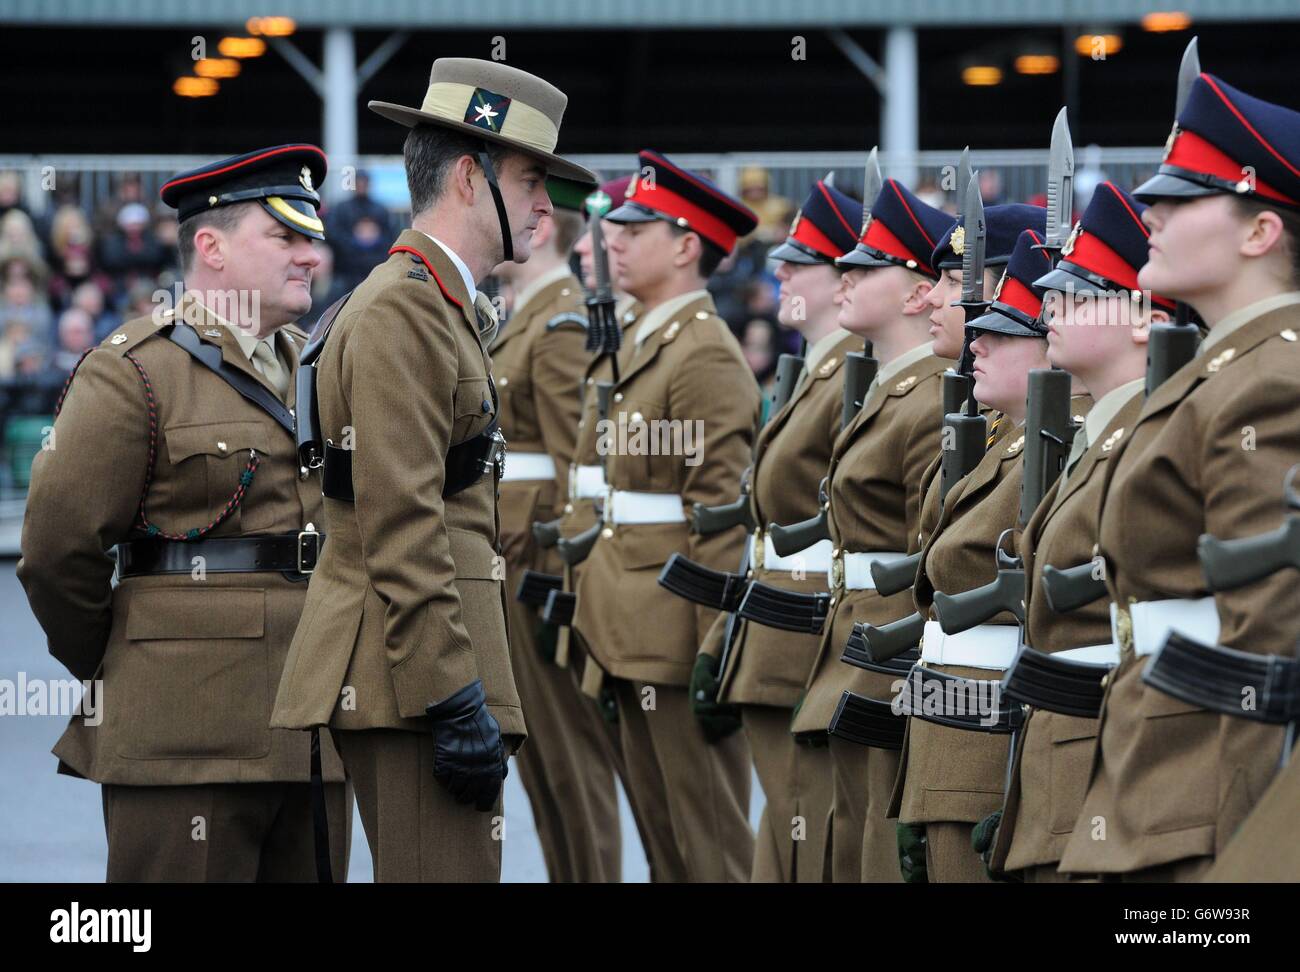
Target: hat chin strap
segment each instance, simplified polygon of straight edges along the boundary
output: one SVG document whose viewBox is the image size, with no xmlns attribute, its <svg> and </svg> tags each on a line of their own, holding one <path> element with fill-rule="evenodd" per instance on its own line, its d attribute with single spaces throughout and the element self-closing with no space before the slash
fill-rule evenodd
<svg viewBox="0 0 1300 972">
<path fill-rule="evenodd" d="M 503 262 L 513 261 L 514 256 L 511 231 L 505 205 L 485 143 L 484 148 L 478 152 L 477 158 L 482 168 L 494 201 L 501 230 L 504 251 Z"/>
</svg>

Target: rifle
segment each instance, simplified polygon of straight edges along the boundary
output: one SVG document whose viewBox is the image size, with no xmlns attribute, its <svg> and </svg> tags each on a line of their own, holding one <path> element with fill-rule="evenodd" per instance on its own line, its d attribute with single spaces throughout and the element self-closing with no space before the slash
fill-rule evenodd
<svg viewBox="0 0 1300 972">
<path fill-rule="evenodd" d="M 964 396 L 964 407 L 944 414 L 943 447 L 940 477 L 940 495 L 943 499 L 957 482 L 975 468 L 985 453 L 987 440 L 987 422 L 974 398 L 972 373 L 974 358 L 971 348 L 974 333 L 967 327 L 961 356 L 956 372 L 946 372 L 943 377 L 945 408 L 950 398 Z M 964 220 L 965 242 L 962 255 L 962 294 L 958 304 L 963 307 L 967 323 L 982 315 L 989 304 L 983 299 L 985 252 L 987 233 L 982 200 L 978 184 L 978 173 L 973 173 L 966 190 Z"/>
<path fill-rule="evenodd" d="M 824 477 L 818 488 L 819 512 L 813 518 L 790 525 L 769 524 L 766 534 L 773 546 L 774 551 L 780 556 L 790 556 L 824 539 L 830 539 L 829 526 L 829 517 L 828 478 Z"/>
<path fill-rule="evenodd" d="M 879 363 L 873 356 L 873 349 L 871 340 L 864 340 L 863 352 L 850 352 L 845 355 L 841 429 L 846 428 L 862 408 L 867 392 L 879 369 Z M 859 236 L 864 236 L 871 217 L 871 207 L 883 187 L 883 176 L 879 164 L 877 147 L 872 147 L 865 167 L 863 197 L 863 221 Z"/>
</svg>

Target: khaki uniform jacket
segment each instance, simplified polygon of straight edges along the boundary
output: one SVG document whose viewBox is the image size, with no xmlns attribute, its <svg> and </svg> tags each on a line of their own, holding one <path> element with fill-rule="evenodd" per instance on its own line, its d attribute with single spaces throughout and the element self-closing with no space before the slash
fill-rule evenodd
<svg viewBox="0 0 1300 972">
<path fill-rule="evenodd" d="M 309 735 L 270 728 L 271 703 L 308 586 L 276 572 L 133 576 L 112 587 L 114 563 L 105 553 L 120 541 L 146 536 L 138 516 L 148 468 L 154 469 L 144 508 L 149 521 L 166 533 L 184 533 L 213 523 L 231 501 L 254 450 L 260 461 L 238 507 L 205 537 L 295 533 L 311 523 L 321 530 L 321 490 L 317 476 L 301 476 L 292 434 L 166 337 L 172 331 L 146 316 L 124 324 L 80 363 L 54 427 L 53 448 L 39 454 L 34 463 L 17 572 L 54 655 L 78 679 L 102 679 L 101 724 L 91 727 L 76 715 L 54 749 L 62 771 L 111 784 L 161 785 L 308 780 Z M 224 362 L 275 392 L 254 368 L 229 328 L 188 297 L 179 308 L 202 342 L 219 348 Z M 305 334 L 289 325 L 275 337 L 279 354 L 294 374 Z M 327 739 L 323 746 L 327 779 L 342 780 L 342 766 Z M 156 453 L 150 456 L 150 420 L 157 421 Z M 132 357 L 148 376 L 154 408 L 147 403 L 145 383 Z M 294 381 L 290 380 L 287 406 L 294 406 Z"/>
<path fill-rule="evenodd" d="M 1000 435 L 973 471 L 953 486 L 943 504 L 939 523 L 926 542 L 914 592 L 916 609 L 931 618 L 934 591 L 956 594 L 990 583 L 996 576 L 995 549 L 1000 534 L 1017 523 L 1023 474 L 1024 429 Z M 1009 736 L 944 727 L 910 717 L 895 795 L 900 819 L 903 823 L 977 822 L 1002 805 L 1009 748 Z M 999 671 L 934 664 L 933 669 L 971 679 L 996 680 L 1002 675 Z M 1016 624 L 1013 615 L 1004 612 L 989 623 Z M 1076 397 L 1071 402 L 1075 414 L 1086 408 L 1087 399 Z"/>
<path fill-rule="evenodd" d="M 1300 455 L 1300 340 L 1300 309 L 1291 305 L 1256 318 L 1179 370 L 1153 393 L 1109 464 L 1099 540 L 1112 599 L 1122 607 L 1136 601 L 1209 596 L 1197 554 L 1197 538 L 1204 532 L 1226 540 L 1275 529 L 1284 518 L 1283 477 Z M 1147 659 L 1135 658 L 1120 629 L 1121 662 L 1108 683 L 1089 788 L 1075 832 L 1062 856 L 1061 869 L 1070 872 L 1125 872 L 1221 851 L 1272 779 L 1282 744 L 1282 728 L 1207 712 L 1146 687 L 1140 676 Z M 1300 631 L 1300 603 L 1293 573 L 1284 571 L 1238 590 L 1214 595 L 1221 623 L 1220 644 L 1245 652 L 1292 654 Z M 1105 820 L 1106 840 L 1091 839 L 1094 817 Z"/>
<path fill-rule="evenodd" d="M 872 387 L 860 413 L 836 440 L 829 467 L 830 531 L 834 548 L 853 552 L 906 552 L 919 530 L 922 473 L 941 444 L 941 375 L 948 362 L 930 354 L 893 376 L 887 384 Z M 840 661 L 854 623 L 862 620 L 879 626 L 912 613 L 908 591 L 884 598 L 874 590 L 847 591 L 837 588 L 802 702 L 791 726 L 794 733 L 825 733 L 844 690 L 879 699 L 889 699 L 893 677 L 863 670 Z"/>
<path fill-rule="evenodd" d="M 510 567 L 561 574 L 563 565 L 554 551 L 539 550 L 531 538 L 533 521 L 552 521 L 567 490 L 567 471 L 573 458 L 579 421 L 581 380 L 592 356 L 586 350 L 586 314 L 582 289 L 572 274 L 545 286 L 514 314 L 490 350 L 494 376 L 500 397 L 500 426 L 512 453 L 546 453 L 553 458 L 557 472 L 553 481 L 517 480 L 500 484 L 501 551 Z"/>
<path fill-rule="evenodd" d="M 749 463 L 761 406 L 759 389 L 736 341 L 706 295 L 688 304 L 633 351 L 613 392 L 610 411 L 611 429 L 626 422 L 629 438 L 643 422 L 674 421 L 693 436 L 698 465 L 687 465 L 690 456 L 609 453 L 606 457 L 606 481 L 611 489 L 677 495 L 687 516 L 693 504 L 716 505 L 734 501 L 739 492 L 741 475 Z M 687 686 L 700 643 L 718 612 L 673 595 L 657 583 L 658 572 L 675 551 L 716 570 L 736 570 L 747 538 L 740 527 L 705 537 L 690 533 L 687 522 L 606 526 L 579 580 L 574 625 L 603 669 L 616 677 Z M 664 445 L 666 435 L 645 435 Z"/>
<path fill-rule="evenodd" d="M 1109 599 L 1104 598 L 1075 611 L 1059 614 L 1052 611 L 1037 581 L 1045 564 L 1063 569 L 1090 561 L 1095 555 L 1106 467 L 1122 437 L 1131 429 L 1144 402 L 1140 391 L 1123 406 L 1080 458 L 1064 484 L 1054 486 L 1030 520 L 1020 540 L 1026 571 L 1026 643 L 1045 653 L 1111 642 Z M 1058 862 L 1072 830 L 1086 791 L 1096 737 L 1097 720 L 1070 716 L 1045 710 L 1034 710 L 1021 734 L 1012 777 L 994 851 L 994 866 L 1014 870 Z"/>
<path fill-rule="evenodd" d="M 321 435 L 339 445 L 352 444 L 355 503 L 325 499 L 325 515 L 330 537 L 313 578 L 276 701 L 273 725 L 295 727 L 327 724 L 342 729 L 390 728 L 423 731 L 425 709 L 481 677 L 490 709 L 503 733 L 522 739 L 525 729 L 508 657 L 503 576 L 497 557 L 496 480 L 492 473 L 451 497 L 442 497 L 446 453 L 451 446 L 474 438 L 490 424 L 496 412 L 488 357 L 481 344 L 473 304 L 453 263 L 439 246 L 419 231 L 405 230 L 387 259 L 360 284 L 339 314 L 317 365 Z"/>
<path fill-rule="evenodd" d="M 808 374 L 790 401 L 761 428 L 756 444 L 750 494 L 751 510 L 760 532 L 770 523 L 789 524 L 815 517 L 819 509 L 818 487 L 829 465 L 832 445 L 839 433 L 843 407 L 842 365 L 847 352 L 862 350 L 862 339 L 848 334 L 829 350 L 815 372 Z M 720 688 L 719 701 L 792 708 L 802 693 L 819 642 L 816 636 L 795 634 L 756 624 L 743 623 Z M 755 544 L 753 580 L 800 593 L 815 593 L 829 590 L 827 573 L 809 571 L 797 579 L 791 571 L 764 570 L 762 548 Z M 720 615 L 714 626 L 725 626 L 726 615 Z"/>
</svg>

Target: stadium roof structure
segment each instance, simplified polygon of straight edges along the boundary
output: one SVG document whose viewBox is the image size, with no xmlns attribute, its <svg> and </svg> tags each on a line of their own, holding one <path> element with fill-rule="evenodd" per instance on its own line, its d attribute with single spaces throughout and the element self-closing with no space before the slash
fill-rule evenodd
<svg viewBox="0 0 1300 972">
<path fill-rule="evenodd" d="M 1029 5 L 1022 0 L 802 0 L 794 6 L 786 0 L 563 0 L 323 0 L 225 0 L 216 4 L 184 4 L 171 0 L 0 0 L 0 23 L 59 26 L 111 25 L 162 28 L 245 22 L 249 17 L 272 15 L 292 17 L 299 28 L 350 27 L 356 29 L 449 29 L 586 27 L 595 29 L 744 27 L 754 29 L 793 27 L 844 27 L 1072 24 L 1086 25 L 1134 23 L 1148 13 L 1175 11 L 1188 14 L 1194 21 L 1291 20 L 1300 18 L 1297 0 L 1037 0 Z"/>
</svg>

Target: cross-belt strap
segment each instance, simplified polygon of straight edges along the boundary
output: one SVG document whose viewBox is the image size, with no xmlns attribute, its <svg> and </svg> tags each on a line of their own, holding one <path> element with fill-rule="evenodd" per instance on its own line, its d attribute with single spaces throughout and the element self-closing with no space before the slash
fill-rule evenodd
<svg viewBox="0 0 1300 972">
<path fill-rule="evenodd" d="M 1001 671 L 1010 665 L 1018 649 L 1019 629 L 1014 625 L 981 624 L 957 634 L 945 634 L 938 621 L 927 621 L 924 630 L 921 655 L 922 661 L 931 664 L 980 668 Z"/>
<path fill-rule="evenodd" d="M 294 416 L 277 396 L 246 373 L 224 362 L 219 346 L 203 343 L 191 326 L 179 323 L 170 328 L 169 339 L 188 353 L 197 361 L 220 378 L 243 397 L 265 411 L 292 436 L 294 435 Z"/>
<path fill-rule="evenodd" d="M 1217 645 L 1220 632 L 1220 622 L 1213 597 L 1191 599 L 1167 599 L 1132 602 L 1126 607 L 1111 603 L 1112 632 L 1115 644 L 1122 647 L 1130 645 L 1137 656 L 1151 655 L 1162 646 L 1170 633 L 1175 630 L 1193 640 L 1206 645 Z"/>
</svg>

